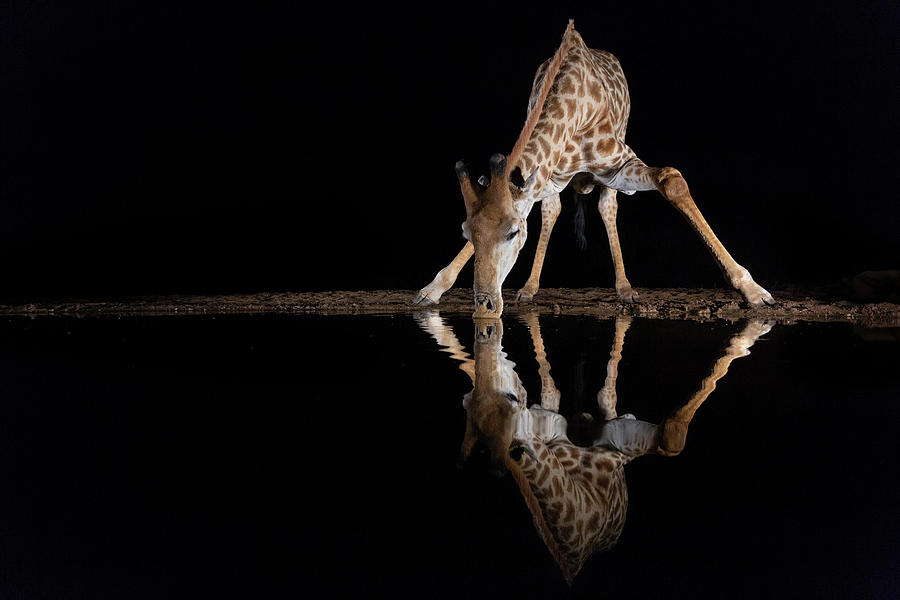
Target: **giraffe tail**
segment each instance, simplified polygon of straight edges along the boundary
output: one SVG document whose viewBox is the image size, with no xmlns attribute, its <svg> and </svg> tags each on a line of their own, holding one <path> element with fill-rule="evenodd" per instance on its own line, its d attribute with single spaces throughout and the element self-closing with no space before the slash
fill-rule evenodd
<svg viewBox="0 0 900 600">
<path fill-rule="evenodd" d="M 587 239 L 585 233 L 585 207 L 590 202 L 590 198 L 589 194 L 576 194 L 576 203 L 575 212 L 573 215 L 573 230 L 576 244 L 579 249 L 583 251 L 587 249 Z"/>
</svg>

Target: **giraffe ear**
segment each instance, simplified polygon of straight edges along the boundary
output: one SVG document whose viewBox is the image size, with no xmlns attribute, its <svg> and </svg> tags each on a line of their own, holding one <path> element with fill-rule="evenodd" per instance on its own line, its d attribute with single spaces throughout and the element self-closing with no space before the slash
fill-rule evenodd
<svg viewBox="0 0 900 600">
<path fill-rule="evenodd" d="M 531 174 L 525 181 L 522 187 L 523 190 L 530 188 L 535 182 L 538 174 L 539 168 L 535 168 L 535 169 Z"/>
</svg>

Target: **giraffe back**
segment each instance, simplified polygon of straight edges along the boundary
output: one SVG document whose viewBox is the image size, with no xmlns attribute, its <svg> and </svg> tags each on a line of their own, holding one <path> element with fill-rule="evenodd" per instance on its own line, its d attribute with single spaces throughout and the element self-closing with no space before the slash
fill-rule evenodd
<svg viewBox="0 0 900 600">
<path fill-rule="evenodd" d="M 624 141 L 630 110 L 630 97 L 624 73 L 618 59 L 609 52 L 587 48 L 579 33 L 573 32 L 575 40 L 568 51 L 543 106 L 538 107 L 539 92 L 550 62 L 545 60 L 535 75 L 527 111 L 542 110 L 541 115 L 517 165 L 523 174 L 538 173 L 538 185 L 534 195 L 539 197 L 547 182 L 554 182 L 553 192 L 558 193 L 577 172 L 609 169 L 632 153 Z"/>
</svg>

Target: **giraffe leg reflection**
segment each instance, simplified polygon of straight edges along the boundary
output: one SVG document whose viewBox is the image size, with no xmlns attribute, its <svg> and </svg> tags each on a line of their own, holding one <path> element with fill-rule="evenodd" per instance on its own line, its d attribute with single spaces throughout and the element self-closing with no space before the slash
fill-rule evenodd
<svg viewBox="0 0 900 600">
<path fill-rule="evenodd" d="M 547 358 L 537 313 L 527 313 L 520 318 L 526 325 L 531 336 L 536 359 L 538 363 L 541 382 L 541 406 L 546 409 L 559 412 L 560 393 L 550 373 L 550 365 Z"/>
<path fill-rule="evenodd" d="M 603 388 L 597 393 L 597 400 L 602 418 L 607 421 L 617 417 L 616 404 L 617 406 L 616 382 L 618 374 L 618 364 L 621 359 L 625 335 L 632 322 L 631 317 L 626 315 L 618 315 L 615 321 L 615 329 L 612 347 L 607 365 L 607 374 Z"/>
<path fill-rule="evenodd" d="M 661 424 L 658 453 L 667 456 L 677 455 L 683 450 L 689 425 L 698 409 L 715 388 L 718 381 L 727 373 L 731 363 L 738 358 L 749 355 L 749 348 L 762 336 L 769 332 L 774 325 L 774 321 L 754 320 L 749 321 L 742 331 L 731 338 L 729 345 L 712 367 L 709 375 L 703 379 L 699 388 L 686 403 Z"/>
</svg>

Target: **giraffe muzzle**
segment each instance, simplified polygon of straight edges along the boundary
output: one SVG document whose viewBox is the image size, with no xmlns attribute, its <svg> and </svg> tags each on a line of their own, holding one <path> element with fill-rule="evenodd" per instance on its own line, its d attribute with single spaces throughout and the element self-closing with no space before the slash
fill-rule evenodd
<svg viewBox="0 0 900 600">
<path fill-rule="evenodd" d="M 497 325 L 493 322 L 489 321 L 484 321 L 476 324 L 476 342 L 480 343 L 493 341 L 498 329 Z"/>
<path fill-rule="evenodd" d="M 502 309 L 500 303 L 496 301 L 491 294 L 483 293 L 475 293 L 475 312 L 473 313 L 473 317 L 477 318 L 492 317 L 498 317 Z"/>
</svg>

